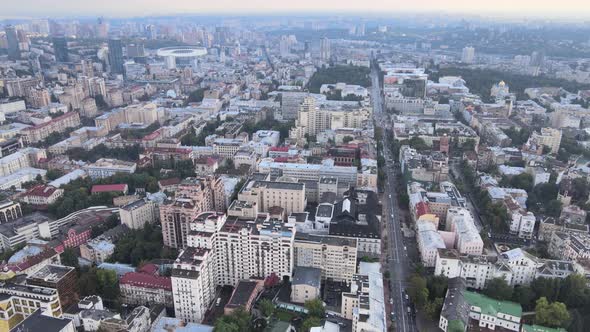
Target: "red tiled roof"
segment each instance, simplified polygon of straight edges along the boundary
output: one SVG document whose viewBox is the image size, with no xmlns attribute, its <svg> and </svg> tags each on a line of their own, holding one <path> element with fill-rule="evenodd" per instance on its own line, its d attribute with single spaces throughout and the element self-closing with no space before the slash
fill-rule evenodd
<svg viewBox="0 0 590 332">
<path fill-rule="evenodd" d="M 58 189 L 52 186 L 38 185 L 29 189 L 24 195 L 27 196 L 33 196 L 48 197 L 52 195 L 52 194 Z"/>
<path fill-rule="evenodd" d="M 127 184 L 107 184 L 105 185 L 93 185 L 91 191 L 91 193 L 110 192 L 120 191 L 123 192 L 127 190 Z"/>
<path fill-rule="evenodd" d="M 138 272 L 140 272 L 153 275 L 158 275 L 159 271 L 159 269 L 157 265 L 153 264 L 147 264 L 138 269 Z"/>
<path fill-rule="evenodd" d="M 121 277 L 119 281 L 120 285 L 129 285 L 139 287 L 149 288 L 156 289 L 162 289 L 172 291 L 171 277 L 162 277 L 151 274 L 136 272 L 128 272 Z"/>
<path fill-rule="evenodd" d="M 416 213 L 417 217 L 430 213 L 430 210 L 428 204 L 424 202 L 418 202 L 416 205 Z"/>
<path fill-rule="evenodd" d="M 168 179 L 163 179 L 158 182 L 160 186 L 168 186 L 173 185 L 180 184 L 181 180 L 178 178 L 170 178 Z"/>
<path fill-rule="evenodd" d="M 283 146 L 281 147 L 272 147 L 271 146 L 270 151 L 274 151 L 287 152 L 289 151 L 289 147 L 287 146 Z"/>
</svg>

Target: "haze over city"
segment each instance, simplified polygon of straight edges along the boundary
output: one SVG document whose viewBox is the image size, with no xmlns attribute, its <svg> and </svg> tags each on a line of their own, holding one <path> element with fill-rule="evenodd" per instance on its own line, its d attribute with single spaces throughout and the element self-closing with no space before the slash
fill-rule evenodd
<svg viewBox="0 0 590 332">
<path fill-rule="evenodd" d="M 252 1 L 124 0 L 80 1 L 0 0 L 0 332 L 588 332 L 590 321 L 590 1 L 476 0 Z"/>
<path fill-rule="evenodd" d="M 62 16 L 87 15 L 106 15 L 116 17 L 185 14 L 229 13 L 234 15 L 272 13 L 287 14 L 297 12 L 317 14 L 322 13 L 369 13 L 373 14 L 415 12 L 462 14 L 475 14 L 482 16 L 526 17 L 533 16 L 539 18 L 573 17 L 581 19 L 590 18 L 590 4 L 583 0 L 545 1 L 523 0 L 519 1 L 503 0 L 491 1 L 475 0 L 471 1 L 459 0 L 438 1 L 434 0 L 400 1 L 381 0 L 355 1 L 340 1 L 332 0 L 322 1 L 304 0 L 288 2 L 253 0 L 248 2 L 232 0 L 206 1 L 202 0 L 173 0 L 169 1 L 153 0 L 135 0 L 125 1 L 109 0 L 94 2 L 70 0 L 56 0 L 49 3 L 41 0 L 27 0 L 15 2 L 6 0 L 1 4 L 2 10 L 0 17 L 39 16 L 55 15 Z"/>
</svg>

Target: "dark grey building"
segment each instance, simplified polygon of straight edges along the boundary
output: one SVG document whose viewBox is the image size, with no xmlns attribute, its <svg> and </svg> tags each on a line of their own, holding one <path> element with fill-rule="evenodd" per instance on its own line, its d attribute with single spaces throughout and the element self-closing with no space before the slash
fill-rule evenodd
<svg viewBox="0 0 590 332">
<path fill-rule="evenodd" d="M 124 74 L 124 69 L 123 50 L 122 43 L 120 39 L 116 38 L 117 39 L 109 39 L 108 43 L 109 53 L 108 60 L 109 58 L 110 72 L 113 74 Z"/>
<path fill-rule="evenodd" d="M 66 38 L 63 36 L 58 36 L 53 38 L 53 42 L 54 54 L 57 62 L 68 62 L 69 60 L 68 51 L 68 47 Z"/>
<path fill-rule="evenodd" d="M 20 54 L 18 38 L 17 32 L 14 26 L 9 25 L 5 27 L 5 31 L 7 40 L 8 52 L 8 58 L 11 60 L 16 60 L 20 59 Z"/>
</svg>

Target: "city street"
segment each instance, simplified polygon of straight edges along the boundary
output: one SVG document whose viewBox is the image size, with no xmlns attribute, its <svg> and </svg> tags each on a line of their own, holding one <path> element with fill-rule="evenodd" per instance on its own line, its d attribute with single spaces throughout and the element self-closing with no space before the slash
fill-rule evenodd
<svg viewBox="0 0 590 332">
<path fill-rule="evenodd" d="M 393 303 L 393 311 L 389 313 L 389 319 L 394 319 L 395 331 L 417 331 L 413 311 L 409 309 L 409 302 L 406 298 L 405 290 L 407 286 L 407 279 L 411 272 L 411 261 L 408 257 L 407 246 L 404 242 L 401 226 L 400 212 L 397 204 L 397 195 L 395 182 L 396 178 L 394 170 L 393 157 L 390 152 L 386 147 L 390 145 L 387 138 L 385 134 L 383 143 L 384 149 L 386 180 L 384 187 L 383 201 L 383 216 L 382 220 L 386 223 L 386 232 L 388 241 L 386 256 L 386 265 L 385 269 L 390 272 L 390 292 Z M 383 115 L 383 103 L 377 68 L 372 67 L 371 78 L 373 83 L 372 90 L 372 95 L 374 115 L 377 124 L 382 125 L 385 118 Z"/>
</svg>

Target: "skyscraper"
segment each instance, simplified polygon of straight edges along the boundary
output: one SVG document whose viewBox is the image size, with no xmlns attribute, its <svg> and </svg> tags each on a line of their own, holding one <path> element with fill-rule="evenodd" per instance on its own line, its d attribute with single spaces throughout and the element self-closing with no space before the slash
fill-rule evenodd
<svg viewBox="0 0 590 332">
<path fill-rule="evenodd" d="M 325 37 L 320 39 L 320 59 L 326 61 L 330 60 L 331 54 L 331 50 L 330 40 Z"/>
<path fill-rule="evenodd" d="M 58 36 L 53 38 L 53 42 L 54 54 L 57 62 L 68 62 L 69 58 L 68 57 L 68 50 L 67 41 L 65 37 L 63 36 Z"/>
<path fill-rule="evenodd" d="M 113 74 L 124 74 L 123 50 L 121 40 L 117 38 L 112 38 L 114 39 L 109 39 L 108 44 L 109 51 L 108 60 L 109 58 L 110 72 Z"/>
<path fill-rule="evenodd" d="M 18 38 L 16 30 L 14 26 L 9 25 L 5 27 L 5 31 L 7 40 L 8 50 L 8 58 L 11 60 L 16 60 L 20 59 L 20 55 L 19 44 Z"/>
<path fill-rule="evenodd" d="M 475 51 L 474 47 L 469 47 L 464 47 L 462 51 L 461 62 L 466 63 L 473 63 L 475 60 Z"/>
</svg>

